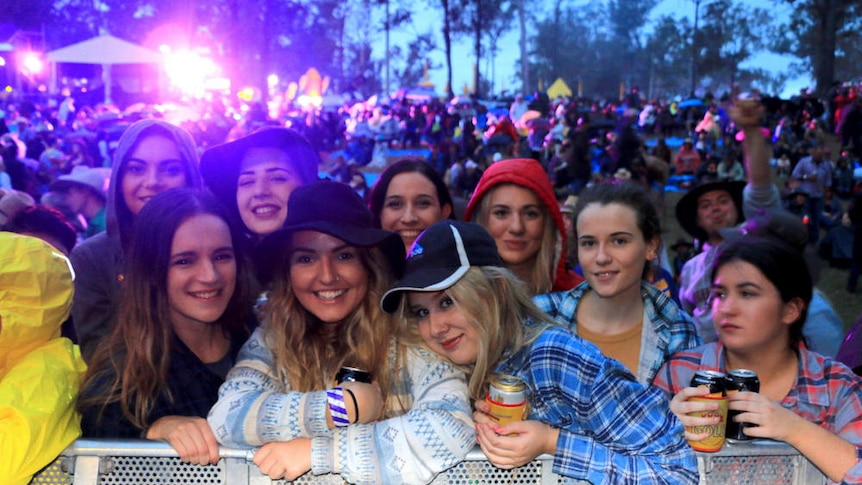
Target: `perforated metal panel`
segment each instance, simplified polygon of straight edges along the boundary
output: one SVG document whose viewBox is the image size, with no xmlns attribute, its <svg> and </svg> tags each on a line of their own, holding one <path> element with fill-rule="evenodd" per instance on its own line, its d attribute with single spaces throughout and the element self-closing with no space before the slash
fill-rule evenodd
<svg viewBox="0 0 862 485">
<path fill-rule="evenodd" d="M 486 461 L 465 461 L 439 475 L 432 483 L 436 485 L 502 485 L 507 484 L 516 485 L 537 484 L 542 483 L 542 462 L 535 461 L 517 469 L 507 470 L 497 468 Z"/>
<path fill-rule="evenodd" d="M 252 451 L 221 448 L 221 459 L 217 465 L 200 466 L 184 464 L 175 456 L 175 452 L 165 443 L 142 441 L 79 440 L 59 458 L 36 476 L 31 484 L 92 485 L 158 485 L 167 484 L 190 485 L 282 485 L 290 482 L 269 481 L 251 461 Z M 700 485 L 818 485 L 826 482 L 825 477 L 809 462 L 794 449 L 782 443 L 758 442 L 754 444 L 726 446 L 718 453 L 698 453 L 698 469 L 701 475 Z M 579 485 L 587 483 L 556 475 L 552 471 L 552 457 L 544 455 L 524 466 L 514 470 L 498 469 L 485 460 L 481 451 L 477 448 L 469 453 L 466 460 L 436 477 L 432 485 L 524 485 L 529 484 L 556 485 Z M 344 483 L 340 476 L 306 474 L 294 483 L 304 485 L 311 484 L 340 485 Z"/>
<path fill-rule="evenodd" d="M 796 480 L 796 472 L 802 458 L 798 456 L 788 455 L 778 455 L 776 456 L 718 456 L 704 458 L 701 480 L 701 484 L 718 485 L 732 484 L 737 485 L 792 485 L 805 482 Z"/>
<path fill-rule="evenodd" d="M 303 485 L 307 484 L 322 485 L 342 485 L 346 483 L 339 475 L 322 475 L 316 476 L 310 473 L 307 473 L 295 481 L 291 482 L 283 480 L 272 481 L 273 485 L 299 484 Z"/>
<path fill-rule="evenodd" d="M 35 476 L 31 483 L 35 485 L 71 485 L 73 482 L 73 476 L 65 471 L 66 470 L 65 463 L 72 459 L 69 458 L 59 457 Z"/>
<path fill-rule="evenodd" d="M 221 462 L 216 465 L 192 465 L 181 462 L 179 458 L 169 457 L 144 457 L 123 456 L 119 457 L 103 457 L 101 466 L 104 473 L 100 473 L 98 484 L 103 485 L 121 484 L 154 485 L 172 484 L 195 485 L 220 485 L 224 483 L 225 472 Z"/>
</svg>

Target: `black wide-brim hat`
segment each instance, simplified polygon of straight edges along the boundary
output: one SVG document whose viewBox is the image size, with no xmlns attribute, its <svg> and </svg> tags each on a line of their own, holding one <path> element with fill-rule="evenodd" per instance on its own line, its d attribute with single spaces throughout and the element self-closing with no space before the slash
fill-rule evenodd
<svg viewBox="0 0 862 485">
<path fill-rule="evenodd" d="M 288 200 L 288 216 L 282 228 L 266 236 L 255 251 L 255 261 L 259 277 L 264 284 L 270 283 L 278 271 L 283 270 L 290 247 L 292 233 L 305 230 L 321 232 L 337 238 L 352 246 L 365 248 L 378 247 L 387 259 L 396 279 L 401 276 L 405 262 L 405 251 L 403 241 L 398 233 L 375 228 L 371 213 L 360 196 L 351 188 L 345 184 L 331 181 L 321 181 L 296 188 L 291 194 Z"/>
<path fill-rule="evenodd" d="M 246 152 L 252 148 L 265 148 L 270 147 L 282 150 L 287 154 L 291 164 L 304 185 L 318 180 L 318 172 L 321 161 L 319 156 L 307 139 L 292 129 L 275 126 L 259 128 L 247 135 L 236 140 L 209 148 L 201 155 L 200 170 L 206 186 L 226 205 L 238 216 L 238 208 L 236 204 L 237 183 L 241 164 Z"/>
<path fill-rule="evenodd" d="M 388 313 L 393 313 L 398 309 L 404 292 L 412 291 L 427 292 L 441 291 L 449 288 L 462 278 L 471 267 L 494 266 L 501 267 L 505 266 L 499 255 L 495 241 L 481 225 L 471 222 L 444 220 L 430 226 L 418 236 L 411 247 L 407 258 L 404 277 L 393 285 L 384 295 L 381 300 L 381 308 Z"/>
<path fill-rule="evenodd" d="M 702 242 L 707 240 L 708 236 L 704 230 L 697 224 L 697 207 L 699 198 L 705 193 L 718 190 L 722 190 L 728 192 L 736 206 L 738 217 L 737 223 L 744 221 L 743 206 L 743 191 L 747 182 L 741 181 L 722 181 L 703 184 L 689 190 L 678 202 L 676 206 L 676 216 L 679 223 L 688 234 Z"/>
</svg>

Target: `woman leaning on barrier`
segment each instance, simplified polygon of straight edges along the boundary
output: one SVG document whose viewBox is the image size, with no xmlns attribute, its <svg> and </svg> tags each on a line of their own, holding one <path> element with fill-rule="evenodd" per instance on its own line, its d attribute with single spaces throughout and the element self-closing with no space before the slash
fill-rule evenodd
<svg viewBox="0 0 862 485">
<path fill-rule="evenodd" d="M 439 473 L 463 460 L 476 443 L 464 374 L 425 349 L 406 345 L 394 336 L 397 322 L 378 307 L 379 298 L 404 265 L 404 243 L 397 233 L 373 228 L 372 215 L 360 197 L 347 185 L 327 180 L 297 188 L 289 197 L 286 226 L 264 238 L 257 250 L 257 267 L 265 271 L 261 278 L 272 286 L 262 310 L 262 322 L 240 352 L 238 362 L 219 391 L 219 400 L 207 418 L 219 441 L 228 446 L 261 446 L 252 459 L 262 472 L 274 479 L 293 480 L 307 472 L 339 474 L 349 483 L 428 483 Z M 342 366 L 361 368 L 372 375 L 372 382 L 334 382 Z"/>
<path fill-rule="evenodd" d="M 215 463 L 219 459 L 218 444 L 205 419 L 210 407 L 216 402 L 218 389 L 234 362 L 240 347 L 249 334 L 251 299 L 247 296 L 249 281 L 247 266 L 239 250 L 242 236 L 219 201 L 207 193 L 183 189 L 174 189 L 155 196 L 143 208 L 137 218 L 120 304 L 118 323 L 109 336 L 100 342 L 92 359 L 77 404 L 82 416 L 83 436 L 97 438 L 142 438 L 164 440 L 171 444 L 183 461 L 199 464 Z"/>
<path fill-rule="evenodd" d="M 712 274 L 712 310 L 719 336 L 719 341 L 675 354 L 659 372 L 654 384 L 673 395 L 671 408 L 687 427 L 716 425 L 722 418 L 688 416 L 691 412 L 717 410 L 717 402 L 694 402 L 691 398 L 708 394 L 707 387 L 688 387 L 692 376 L 698 370 L 726 371 L 732 369 L 748 369 L 756 372 L 760 381 L 760 392 L 739 392 L 729 396 L 729 409 L 740 412 L 733 421 L 753 424 L 741 429 L 751 438 L 766 438 L 784 442 L 794 447 L 834 482 L 862 484 L 862 380 L 843 364 L 807 349 L 802 336 L 802 327 L 812 295 L 812 282 L 802 255 L 797 249 L 774 237 L 745 236 L 720 248 Z M 696 434 L 686 430 L 686 438 L 696 441 L 707 437 L 708 433 Z"/>
<path fill-rule="evenodd" d="M 472 399 L 476 400 L 474 416 L 478 442 L 490 462 L 498 468 L 509 469 L 525 465 L 545 453 L 553 456 L 553 472 L 599 485 L 694 484 L 699 480 L 695 455 L 683 440 L 681 424 L 668 407 L 668 402 L 658 389 L 641 385 L 620 363 L 603 355 L 598 348 L 555 324 L 532 303 L 523 284 L 512 272 L 504 268 L 494 240 L 479 224 L 443 220 L 424 231 L 412 246 L 404 277 L 387 290 L 380 304 L 385 311 L 396 313 L 407 336 L 467 372 Z M 490 408 L 491 398 L 485 394 L 496 373 L 518 377 L 525 385 L 527 407 L 516 414 L 513 406 Z M 516 421 L 504 423 L 499 418 L 508 414 Z"/>
</svg>

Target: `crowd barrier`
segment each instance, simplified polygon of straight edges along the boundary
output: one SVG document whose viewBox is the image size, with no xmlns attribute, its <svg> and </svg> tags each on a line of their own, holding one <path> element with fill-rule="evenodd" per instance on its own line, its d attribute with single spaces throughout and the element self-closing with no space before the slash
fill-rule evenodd
<svg viewBox="0 0 862 485">
<path fill-rule="evenodd" d="M 265 485 L 286 483 L 281 480 L 271 480 L 260 472 L 251 460 L 254 451 L 222 448 L 219 462 L 214 465 L 190 465 L 180 462 L 175 453 L 166 443 L 141 440 L 82 440 L 77 441 L 34 478 L 31 484 L 100 485 L 116 484 L 135 485 L 191 484 L 200 485 Z M 826 483 L 824 475 L 794 449 L 782 443 L 766 441 L 742 444 L 728 444 L 718 453 L 698 453 L 698 465 L 701 485 L 820 485 Z M 470 453 L 465 461 L 441 474 L 434 480 L 433 485 L 473 485 L 580 484 L 587 483 L 556 475 L 552 470 L 552 457 L 544 455 L 530 463 L 514 470 L 501 470 L 487 462 L 480 449 L 476 448 Z M 298 484 L 344 484 L 339 475 L 314 476 L 309 473 L 292 482 Z"/>
</svg>

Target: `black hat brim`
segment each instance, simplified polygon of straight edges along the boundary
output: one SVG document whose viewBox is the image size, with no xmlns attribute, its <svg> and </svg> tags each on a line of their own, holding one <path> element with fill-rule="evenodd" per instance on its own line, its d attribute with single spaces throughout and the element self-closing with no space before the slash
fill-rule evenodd
<svg viewBox="0 0 862 485">
<path fill-rule="evenodd" d="M 447 289 L 456 283 L 469 270 L 470 266 L 461 266 L 463 267 L 438 268 L 430 269 L 410 274 L 401 280 L 395 283 L 384 295 L 381 300 L 381 308 L 388 313 L 394 313 L 398 308 L 404 291 L 409 291 L 428 292 L 441 291 Z"/>
<path fill-rule="evenodd" d="M 324 221 L 315 221 L 283 228 L 265 237 L 258 247 L 255 252 L 255 265 L 258 272 L 258 276 L 263 284 L 269 284 L 275 276 L 284 266 L 293 233 L 300 231 L 317 231 L 337 238 L 352 246 L 365 248 L 378 247 L 387 259 L 394 274 L 398 277 L 402 275 L 406 257 L 403 241 L 397 233 L 373 228 L 360 228 Z"/>
</svg>

